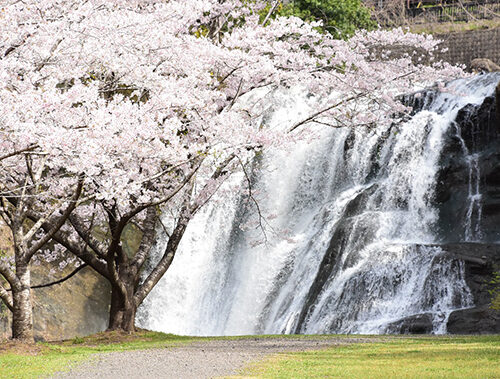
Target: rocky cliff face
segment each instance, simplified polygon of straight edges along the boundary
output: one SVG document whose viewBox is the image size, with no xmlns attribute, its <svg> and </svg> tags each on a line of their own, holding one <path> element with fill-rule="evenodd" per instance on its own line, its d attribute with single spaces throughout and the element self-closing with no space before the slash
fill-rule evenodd
<svg viewBox="0 0 500 379">
<path fill-rule="evenodd" d="M 494 272 L 500 270 L 500 109 L 500 82 L 495 96 L 487 97 L 480 106 L 467 105 L 458 112 L 454 127 L 449 130 L 446 143 L 441 159 L 441 167 L 435 201 L 439 211 L 438 233 L 443 241 L 439 246 L 443 251 L 443 259 L 464 265 L 466 282 L 470 289 L 474 300 L 474 307 L 455 311 L 450 314 L 447 323 L 447 332 L 453 334 L 469 334 L 500 333 L 500 311 L 490 309 L 491 299 L 489 292 Z M 417 314 L 389 325 L 388 332 L 399 333 L 428 333 L 432 331 L 432 318 L 430 314 Z M 414 101 L 413 104 L 417 109 L 425 107 L 425 103 Z M 477 197 L 477 205 L 470 203 L 473 196 Z M 467 224 L 461 220 L 472 220 Z"/>
<path fill-rule="evenodd" d="M 87 267 L 65 282 L 49 287 L 32 290 L 34 307 L 34 324 L 35 340 L 44 341 L 68 339 L 78 336 L 84 336 L 105 330 L 107 326 L 110 298 L 110 288 L 108 283 L 92 270 Z M 50 268 L 42 266 L 34 266 L 32 276 L 32 285 L 47 283 L 48 272 Z M 0 338 L 7 338 L 11 336 L 9 313 L 5 309 L 0 315 Z M 63 277 L 66 271 L 57 275 Z"/>
<path fill-rule="evenodd" d="M 84 336 L 105 330 L 107 326 L 110 300 L 110 284 L 88 267 L 86 267 L 76 275 L 64 283 L 50 287 L 33 290 L 34 306 L 34 320 L 35 338 L 39 340 L 69 339 L 78 336 Z M 32 283 L 38 283 L 43 280 L 38 269 L 33 276 Z"/>
<path fill-rule="evenodd" d="M 500 311 L 496 310 L 490 309 L 491 298 L 488 290 L 492 288 L 490 282 L 493 276 L 493 272 L 500 269 L 500 245 L 494 245 L 470 243 L 444 245 L 444 249 L 449 258 L 459 260 L 465 263 L 466 281 L 473 294 L 475 307 L 468 309 L 454 311 L 450 316 L 448 321 L 447 328 L 448 332 L 454 334 L 469 334 L 500 333 Z"/>
<path fill-rule="evenodd" d="M 461 334 L 476 333 L 500 333 L 500 312 L 489 309 L 491 300 L 488 291 L 493 272 L 500 269 L 500 122 L 498 106 L 498 99 L 493 96 L 486 98 L 480 106 L 467 106 L 458 113 L 456 124 L 456 134 L 449 136 L 448 148 L 443 159 L 443 169 L 441 173 L 438 191 L 440 195 L 441 229 L 444 241 L 454 242 L 462 240 L 481 241 L 482 243 L 465 243 L 445 245 L 445 250 L 452 259 L 461 259 L 465 264 L 466 279 L 474 297 L 475 308 L 456 311 L 451 314 L 448 323 L 448 332 Z M 476 220 L 476 225 L 470 225 L 474 230 L 466 230 L 467 225 L 462 225 L 455 220 L 464 220 L 470 210 L 467 199 L 471 194 L 471 182 L 476 182 L 480 191 L 480 207 L 471 211 L 477 213 L 470 216 Z M 474 166 L 471 170 L 471 156 L 475 158 Z M 464 154 L 464 143 L 469 155 Z M 476 180 L 471 176 L 477 176 Z"/>
<path fill-rule="evenodd" d="M 500 267 L 500 246 L 493 244 L 469 243 L 457 243 L 437 245 L 444 251 L 440 259 L 452 261 L 455 266 L 464 265 L 466 282 L 470 289 L 474 300 L 474 307 L 453 311 L 449 316 L 447 323 L 447 332 L 451 334 L 481 334 L 500 333 L 500 311 L 490 309 L 491 298 L 488 290 L 492 288 L 490 282 L 493 276 L 494 271 Z M 412 334 L 427 334 L 432 332 L 432 314 L 424 313 L 408 317 L 393 323 L 388 327 L 387 332 L 391 333 Z"/>
<path fill-rule="evenodd" d="M 480 106 L 469 105 L 460 110 L 457 117 L 455 128 L 450 129 L 447 138 L 447 144 L 443 152 L 441 168 L 439 175 L 438 186 L 436 190 L 438 206 L 440 211 L 440 234 L 444 241 L 455 242 L 462 240 L 480 240 L 484 242 L 495 242 L 500 241 L 500 121 L 497 117 L 495 100 L 492 96 L 486 98 Z M 478 186 L 480 198 L 477 208 L 473 209 L 472 219 L 475 224 L 471 226 L 474 230 L 467 237 L 466 224 L 456 220 L 468 220 L 469 204 L 469 197 L 473 195 L 475 190 L 469 186 Z"/>
</svg>

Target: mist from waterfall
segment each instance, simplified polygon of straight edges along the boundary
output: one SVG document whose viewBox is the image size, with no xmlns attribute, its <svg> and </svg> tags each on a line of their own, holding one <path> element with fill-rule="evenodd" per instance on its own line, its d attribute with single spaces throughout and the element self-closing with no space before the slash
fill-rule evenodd
<svg viewBox="0 0 500 379">
<path fill-rule="evenodd" d="M 445 91 L 422 92 L 422 108 L 404 123 L 373 128 L 336 129 L 316 124 L 317 138 L 300 142 L 290 151 L 268 152 L 253 162 L 251 169 L 252 187 L 260 209 L 243 193 L 234 189 L 244 185 L 246 177 L 243 173 L 233 175 L 219 199 L 209 204 L 190 223 L 171 268 L 143 304 L 138 315 L 138 324 L 149 329 L 185 335 L 231 335 L 293 333 L 390 333 L 398 320 L 420 314 L 431 314 L 433 333 L 445 333 L 448 316 L 454 310 L 473 306 L 472 295 L 464 279 L 464 266 L 458 261 L 444 259 L 436 226 L 440 216 L 434 199 L 445 134 L 451 131 L 460 138 L 460 129 L 455 122 L 458 111 L 467 104 L 479 104 L 493 92 L 500 76 L 484 75 L 452 82 Z M 316 98 L 294 91 L 276 91 L 265 96 L 264 102 L 270 104 L 264 115 L 267 127 L 283 127 L 307 116 Z M 461 241 L 481 241 L 481 189 L 477 152 L 469 150 L 462 139 L 464 155 L 469 165 L 469 193 L 466 220 L 456 220 L 464 225 Z M 159 252 L 168 238 L 163 236 L 158 243 Z"/>
</svg>

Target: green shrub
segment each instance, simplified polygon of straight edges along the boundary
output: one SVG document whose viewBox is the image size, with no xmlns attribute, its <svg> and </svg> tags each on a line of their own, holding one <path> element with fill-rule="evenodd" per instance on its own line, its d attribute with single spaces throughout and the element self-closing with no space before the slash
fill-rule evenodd
<svg viewBox="0 0 500 379">
<path fill-rule="evenodd" d="M 308 22 L 315 21 L 322 21 L 324 25 L 320 28 L 322 32 L 327 32 L 339 39 L 347 39 L 353 35 L 357 29 L 363 29 L 371 30 L 377 27 L 376 23 L 371 19 L 369 9 L 364 6 L 361 0 L 293 0 L 286 4 L 280 5 L 277 14 L 284 16 L 297 16 Z"/>
<path fill-rule="evenodd" d="M 73 338 L 72 343 L 72 344 L 76 345 L 77 344 L 83 344 L 85 342 L 84 338 L 76 336 L 76 337 Z"/>
<path fill-rule="evenodd" d="M 489 290 L 489 292 L 491 296 L 491 303 L 490 307 L 493 309 L 500 310 L 500 271 L 496 271 L 495 273 L 494 271 L 493 277 L 489 284 L 493 287 Z"/>
</svg>

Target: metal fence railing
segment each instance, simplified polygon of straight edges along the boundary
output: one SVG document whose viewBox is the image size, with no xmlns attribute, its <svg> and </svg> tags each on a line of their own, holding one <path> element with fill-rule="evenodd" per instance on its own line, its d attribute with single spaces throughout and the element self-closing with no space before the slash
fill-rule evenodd
<svg viewBox="0 0 500 379">
<path fill-rule="evenodd" d="M 492 19 L 500 17 L 500 0 L 484 0 L 482 1 L 458 1 L 436 2 L 432 1 L 418 2 L 408 2 L 406 8 L 406 14 L 408 18 L 420 19 L 427 22 L 444 22 L 471 21 L 481 19 Z"/>
</svg>

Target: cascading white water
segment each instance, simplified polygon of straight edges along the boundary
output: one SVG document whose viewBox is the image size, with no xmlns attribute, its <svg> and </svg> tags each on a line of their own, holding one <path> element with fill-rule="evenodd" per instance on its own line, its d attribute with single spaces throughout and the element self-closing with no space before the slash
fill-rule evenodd
<svg viewBox="0 0 500 379">
<path fill-rule="evenodd" d="M 266 333 L 389 333 L 394 322 L 418 314 L 430 314 L 434 333 L 446 333 L 446 321 L 452 310 L 473 306 L 473 299 L 464 279 L 464 268 L 460 261 L 446 260 L 436 242 L 435 224 L 439 215 L 433 200 L 444 135 L 451 128 L 456 127 L 453 122 L 460 108 L 467 104 L 478 104 L 494 90 L 495 79 L 488 75 L 454 82 L 447 90 L 428 99 L 426 107 L 404 124 L 373 129 L 320 129 L 318 139 L 298 144 L 293 151 L 269 153 L 254 163 L 254 191 L 265 195 L 258 200 L 263 215 L 274 215 L 265 227 L 265 240 L 257 246 L 254 242 L 263 239 L 262 228 L 241 230 L 240 224 L 253 222 L 259 216 L 245 195 L 234 193 L 206 207 L 190 224 L 172 266 L 139 311 L 138 324 L 150 329 L 189 335 L 228 335 Z M 266 115 L 269 126 L 290 125 L 308 113 L 311 98 L 295 93 L 276 92 L 267 99 L 273 104 Z M 469 194 L 470 210 L 465 221 L 465 240 L 480 239 L 481 199 L 477 158 L 462 144 L 470 163 Z M 232 177 L 233 185 L 244 180 L 242 174 Z"/>
</svg>

